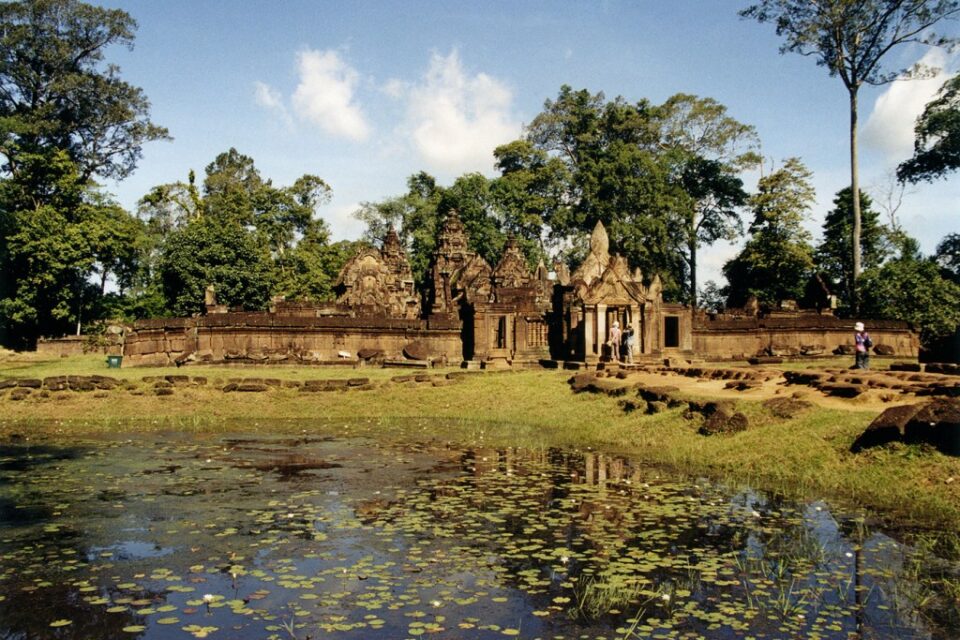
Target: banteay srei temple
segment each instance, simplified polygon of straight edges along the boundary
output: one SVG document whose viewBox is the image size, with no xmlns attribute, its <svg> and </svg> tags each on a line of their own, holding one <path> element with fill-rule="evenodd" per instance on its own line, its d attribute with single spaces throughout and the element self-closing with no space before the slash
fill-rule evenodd
<svg viewBox="0 0 960 640">
<path fill-rule="evenodd" d="M 418 290 L 398 235 L 391 229 L 379 249 L 363 248 L 344 265 L 336 284 L 337 300 L 331 303 L 305 304 L 276 300 L 268 312 L 234 312 L 216 304 L 215 291 L 208 291 L 206 314 L 194 317 L 138 320 L 123 340 L 124 365 L 155 365 L 222 362 L 304 363 L 361 362 L 402 365 L 457 364 L 469 368 L 598 365 L 616 358 L 609 346 L 612 326 L 632 329 L 634 362 L 642 363 L 668 358 L 739 359 L 762 355 L 814 356 L 841 353 L 852 348 L 852 320 L 835 318 L 830 310 L 800 310 L 793 308 L 763 312 L 756 307 L 716 314 L 694 313 L 687 305 L 664 303 L 660 277 L 633 269 L 622 256 L 611 255 L 606 231 L 599 222 L 592 233 L 588 255 L 573 273 L 558 264 L 551 273 L 542 263 L 531 273 L 517 244 L 509 241 L 498 263 L 492 266 L 468 247 L 468 238 L 456 211 L 446 217 L 432 260 L 426 290 Z M 878 355 L 918 356 L 918 335 L 904 322 L 871 320 L 869 327 Z"/>
</svg>

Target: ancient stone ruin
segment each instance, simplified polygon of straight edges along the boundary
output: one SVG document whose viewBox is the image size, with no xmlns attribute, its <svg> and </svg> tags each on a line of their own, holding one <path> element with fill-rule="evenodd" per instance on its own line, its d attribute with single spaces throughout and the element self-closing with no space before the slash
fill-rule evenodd
<svg viewBox="0 0 960 640">
<path fill-rule="evenodd" d="M 391 229 L 380 248 L 363 248 L 345 264 L 335 285 L 336 302 L 309 304 L 276 300 L 268 312 L 232 312 L 217 304 L 214 290 L 208 291 L 206 316 L 139 320 L 125 336 L 123 354 L 127 365 L 162 365 L 194 362 L 347 363 L 369 361 L 408 366 L 427 366 L 434 363 L 463 364 L 468 368 L 578 365 L 593 365 L 616 358 L 609 346 L 611 326 L 633 329 L 635 359 L 640 362 L 676 357 L 744 358 L 759 355 L 812 355 L 844 351 L 852 341 L 851 321 L 835 318 L 830 312 L 787 310 L 764 313 L 755 308 L 715 315 L 695 314 L 685 305 L 664 303 L 659 275 L 632 270 L 624 257 L 610 253 L 607 232 L 599 222 L 592 233 L 589 254 L 572 274 L 559 265 L 553 274 L 541 263 L 531 272 L 515 240 L 509 241 L 499 262 L 492 267 L 468 246 L 468 237 L 456 211 L 446 217 L 431 264 L 426 291 L 417 291 L 405 252 L 396 233 Z M 918 337 L 905 322 L 870 323 L 874 343 L 891 355 L 917 357 Z"/>
</svg>

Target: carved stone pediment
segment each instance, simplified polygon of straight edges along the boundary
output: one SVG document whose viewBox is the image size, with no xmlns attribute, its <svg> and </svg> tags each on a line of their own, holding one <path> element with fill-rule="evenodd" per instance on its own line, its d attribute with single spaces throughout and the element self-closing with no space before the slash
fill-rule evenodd
<svg viewBox="0 0 960 640">
<path fill-rule="evenodd" d="M 469 302 L 488 300 L 492 291 L 491 282 L 492 270 L 488 263 L 479 255 L 473 254 L 463 268 L 456 271 L 451 279 L 451 287 L 455 297 L 462 293 Z"/>
<path fill-rule="evenodd" d="M 380 315 L 397 318 L 417 318 L 420 312 L 420 301 L 414 287 L 412 272 L 395 232 L 391 229 L 384 243 L 383 251 L 371 247 L 363 248 L 346 262 L 339 275 L 335 288 L 339 295 L 336 303 L 349 308 L 360 315 Z"/>
<path fill-rule="evenodd" d="M 500 261 L 494 270 L 492 276 L 496 287 L 513 288 L 519 288 L 527 286 L 531 283 L 532 277 L 527 267 L 525 258 L 514 238 L 510 238 Z"/>
<path fill-rule="evenodd" d="M 636 304 L 641 304 L 646 301 L 646 291 L 642 284 L 621 278 L 617 271 L 611 268 L 605 271 L 601 277 L 589 285 L 585 285 L 578 293 L 581 300 L 587 304 L 603 304 L 621 306 Z"/>
<path fill-rule="evenodd" d="M 591 251 L 572 277 L 572 282 L 576 298 L 586 304 L 626 305 L 644 303 L 649 297 L 649 293 L 642 283 L 642 274 L 638 268 L 632 272 L 625 258 L 618 255 L 611 256 L 608 251 L 609 240 L 602 223 L 598 222 L 591 237 Z"/>
</svg>

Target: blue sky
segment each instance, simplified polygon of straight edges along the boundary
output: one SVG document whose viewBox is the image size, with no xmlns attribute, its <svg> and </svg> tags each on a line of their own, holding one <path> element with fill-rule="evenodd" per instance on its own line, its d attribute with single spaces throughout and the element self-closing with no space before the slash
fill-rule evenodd
<svg viewBox="0 0 960 640">
<path fill-rule="evenodd" d="M 526 0 L 509 2 L 358 1 L 354 2 L 219 0 L 111 0 L 102 4 L 127 10 L 140 23 L 134 50 L 112 49 L 108 58 L 121 66 L 124 79 L 143 88 L 152 104 L 153 121 L 169 128 L 174 141 L 147 144 L 136 174 L 121 183 L 106 185 L 128 209 L 154 185 L 184 179 L 191 168 L 200 175 L 217 154 L 232 147 L 254 158 L 262 175 L 283 186 L 305 173 L 317 174 L 331 184 L 334 199 L 320 211 L 337 239 L 357 239 L 363 227 L 351 215 L 359 203 L 401 194 L 408 176 L 425 169 L 446 184 L 468 170 L 493 175 L 492 148 L 515 138 L 563 84 L 628 99 L 661 102 L 678 91 L 713 98 L 727 106 L 732 117 L 756 127 L 769 165 L 797 155 L 813 171 L 818 200 L 807 224 L 815 239 L 835 193 L 849 183 L 847 95 L 842 83 L 804 56 L 777 53 L 780 43 L 771 26 L 740 19 L 736 13 L 749 2 L 707 0 L 571 2 Z M 947 76 L 901 83 L 861 90 L 861 181 L 876 200 L 885 201 L 888 173 L 911 154 L 913 121 Z M 900 222 L 930 253 L 945 234 L 960 231 L 960 174 L 945 180 L 908 189 L 897 215 Z M 888 66 L 908 66 L 923 56 L 951 72 L 960 67 L 960 57 L 903 48 L 888 58 Z M 701 282 L 719 278 L 719 267 L 737 251 L 735 246 L 720 244 L 703 251 Z M 757 175 L 744 177 L 749 189 L 754 189 Z M 950 22 L 946 31 L 960 33 L 959 24 Z"/>
</svg>

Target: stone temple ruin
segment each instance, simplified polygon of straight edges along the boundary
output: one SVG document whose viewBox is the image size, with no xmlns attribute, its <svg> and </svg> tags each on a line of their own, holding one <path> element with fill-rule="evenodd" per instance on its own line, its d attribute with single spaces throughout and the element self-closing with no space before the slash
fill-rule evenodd
<svg viewBox="0 0 960 640">
<path fill-rule="evenodd" d="M 207 315 L 188 318 L 164 318 L 137 321 L 124 340 L 125 365 L 146 365 L 198 362 L 326 363 L 368 361 L 400 365 L 457 364 L 472 367 L 574 366 L 595 365 L 611 359 L 608 342 L 613 321 L 634 331 L 634 361 L 642 362 L 670 357 L 731 359 L 762 355 L 815 355 L 844 352 L 852 341 L 852 321 L 835 318 L 831 312 L 787 310 L 763 313 L 753 308 L 716 315 L 694 314 L 688 306 L 663 302 L 660 277 L 645 278 L 639 269 L 631 270 L 625 258 L 610 254 L 607 233 L 599 222 L 591 235 L 589 255 L 571 275 L 562 265 L 552 275 L 542 263 L 531 273 L 516 242 L 509 241 L 499 262 L 493 267 L 468 247 L 466 231 L 455 211 L 445 220 L 431 264 L 425 293 L 417 290 L 405 252 L 394 230 L 389 232 L 380 249 L 363 248 L 344 265 L 335 287 L 338 297 L 333 303 L 300 304 L 279 300 L 266 312 L 232 312 L 217 304 L 212 291 L 207 295 Z M 871 321 L 868 326 L 880 355 L 918 356 L 918 337 L 905 322 Z"/>
</svg>

